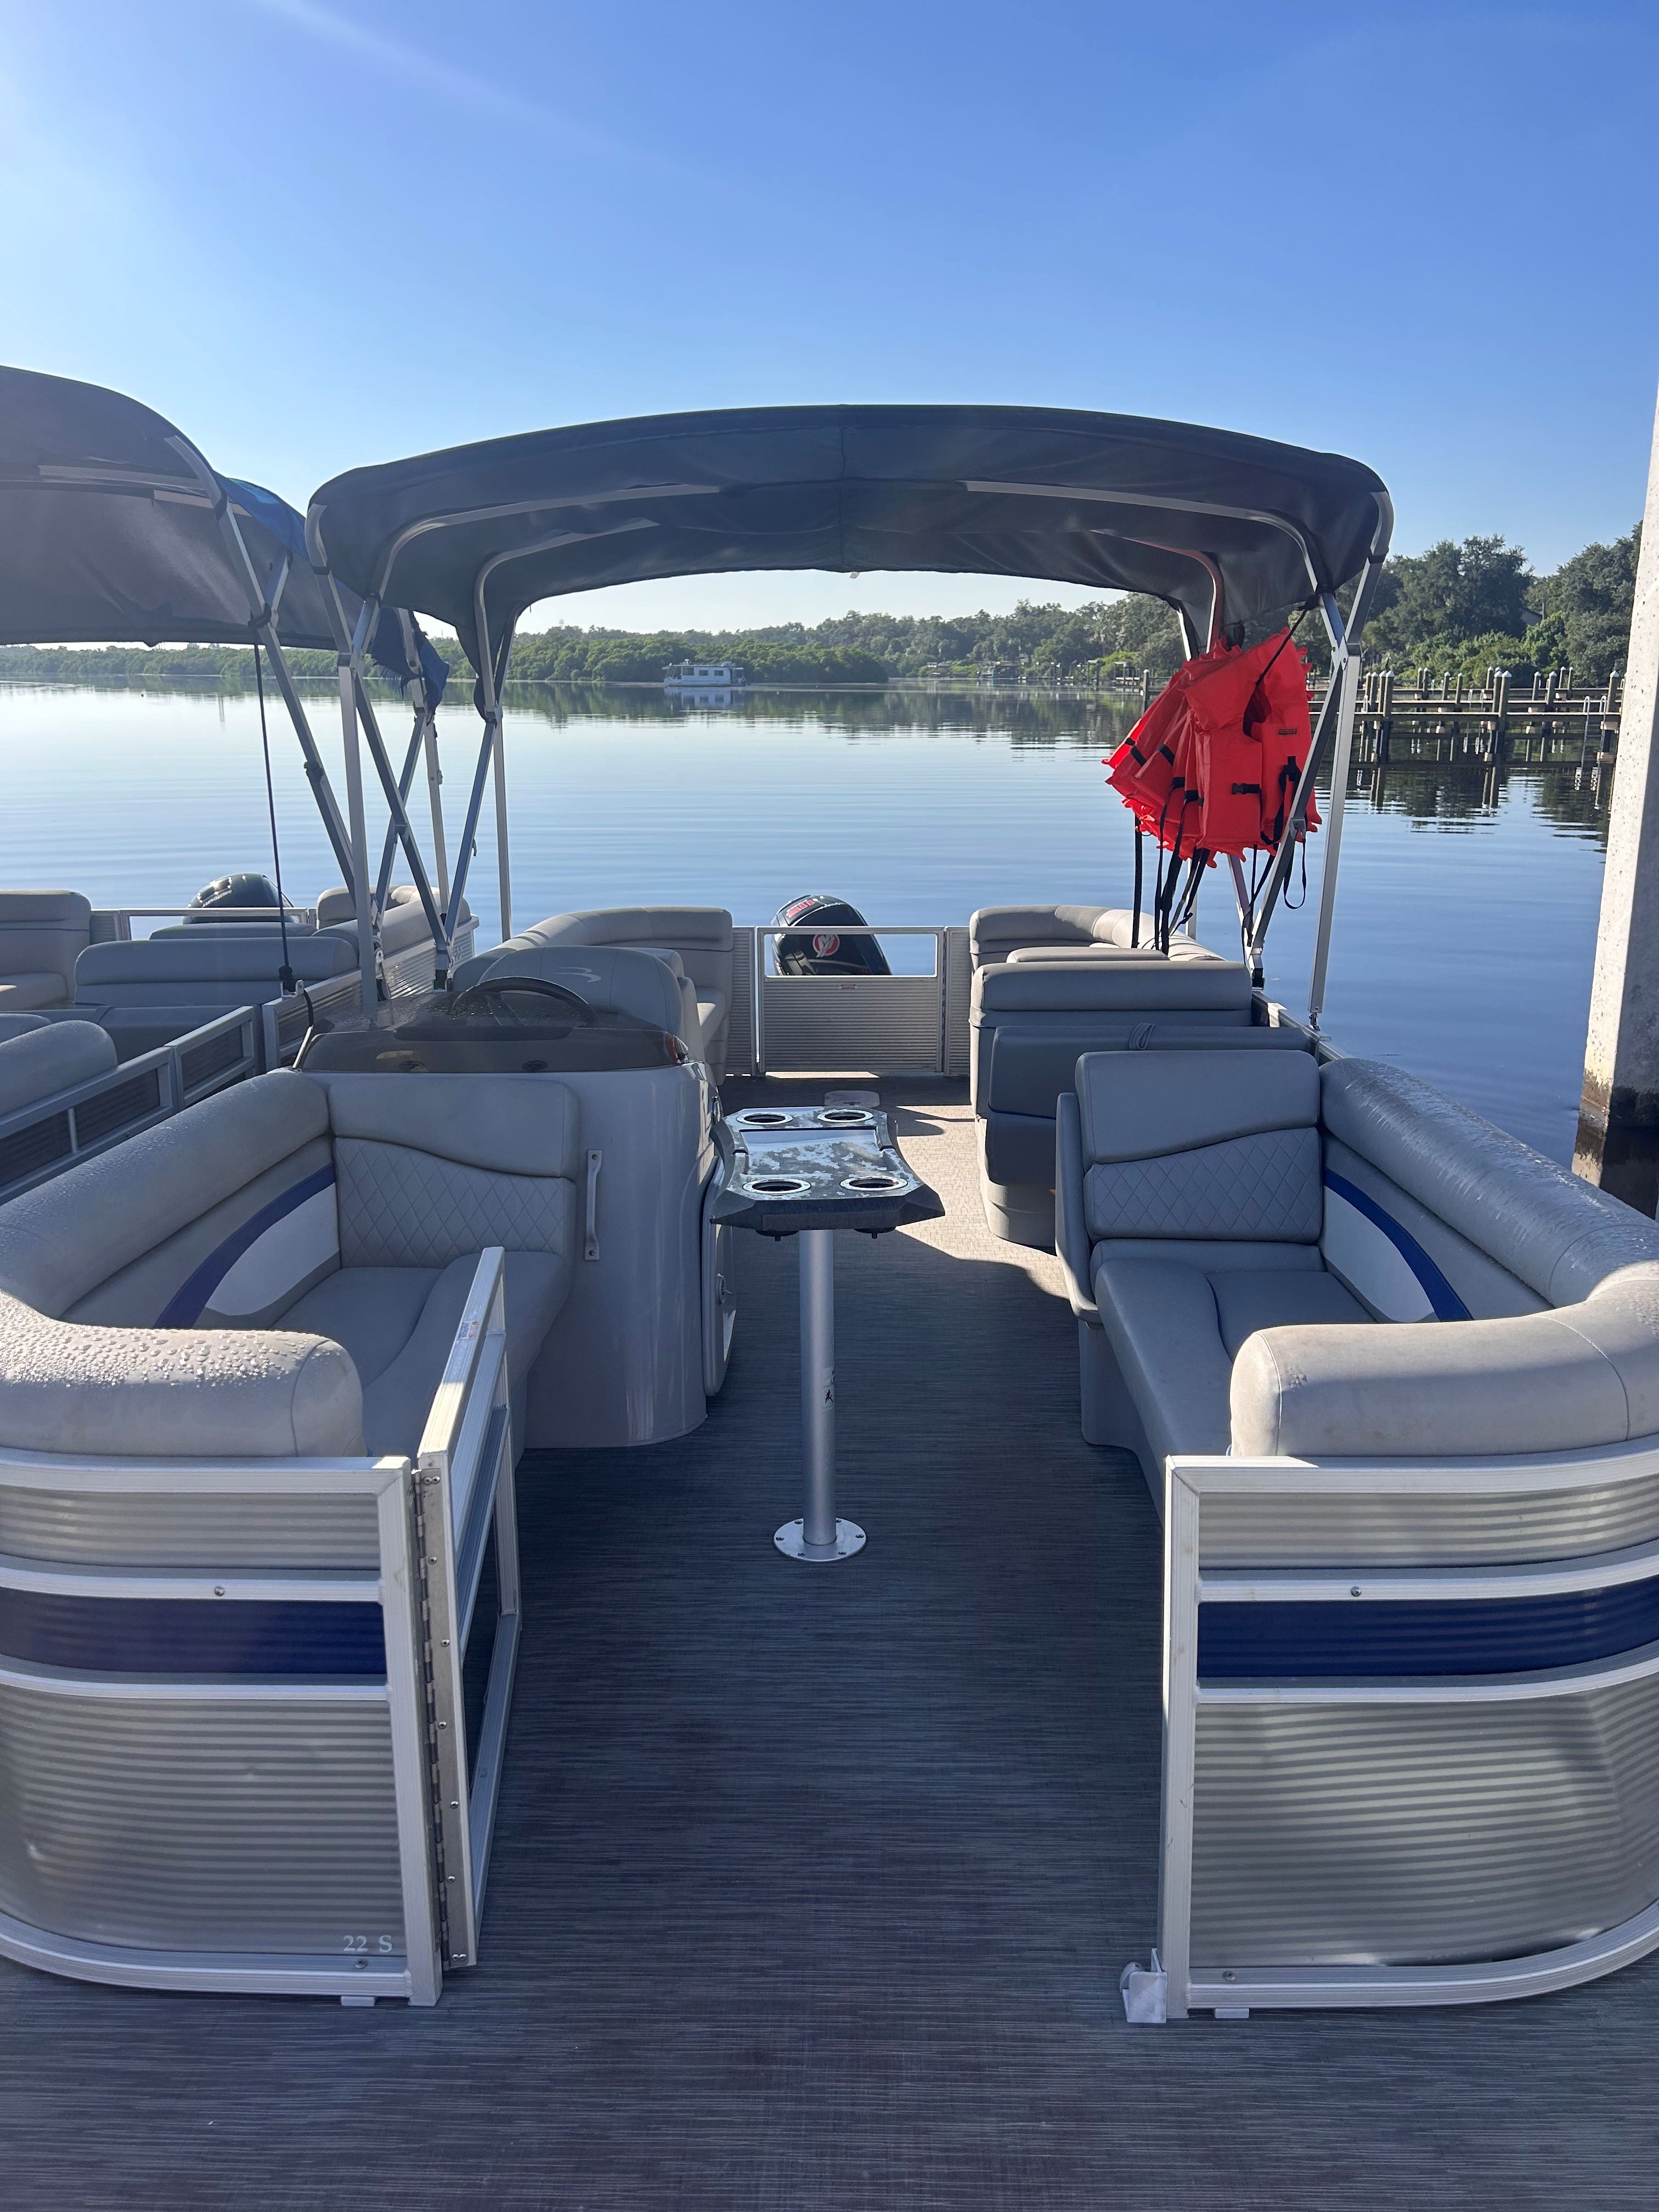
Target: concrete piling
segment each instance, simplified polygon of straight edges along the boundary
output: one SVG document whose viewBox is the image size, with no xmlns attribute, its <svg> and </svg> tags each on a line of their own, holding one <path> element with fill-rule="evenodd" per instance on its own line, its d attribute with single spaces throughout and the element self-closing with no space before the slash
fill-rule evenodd
<svg viewBox="0 0 1659 2212">
<path fill-rule="evenodd" d="M 1609 831 L 1574 1167 L 1577 1173 L 1652 1215 L 1659 1200 L 1659 422 L 1656 418 L 1637 579 L 1615 769 L 1607 812 Z"/>
</svg>

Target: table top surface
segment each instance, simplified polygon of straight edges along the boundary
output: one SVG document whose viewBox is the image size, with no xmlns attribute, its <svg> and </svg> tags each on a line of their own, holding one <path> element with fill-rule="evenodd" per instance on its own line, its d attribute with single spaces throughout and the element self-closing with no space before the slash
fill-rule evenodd
<svg viewBox="0 0 1659 2212">
<path fill-rule="evenodd" d="M 887 1117 L 879 1109 L 830 1105 L 746 1109 L 716 1127 L 724 1164 L 724 1185 L 713 1206 L 714 1219 L 776 1237 L 817 1228 L 882 1234 L 909 1222 L 940 1218 L 945 1209 L 938 1197 L 909 1168 L 892 1136 Z"/>
</svg>

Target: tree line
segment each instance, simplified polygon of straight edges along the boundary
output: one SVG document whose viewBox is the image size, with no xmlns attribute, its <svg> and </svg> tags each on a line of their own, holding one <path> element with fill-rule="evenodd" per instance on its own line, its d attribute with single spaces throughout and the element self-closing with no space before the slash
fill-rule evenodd
<svg viewBox="0 0 1659 2212">
<path fill-rule="evenodd" d="M 647 633 L 565 625 L 516 638 L 508 672 L 512 680 L 653 684 L 669 664 L 689 659 L 740 661 L 756 683 L 790 685 L 883 684 L 890 679 L 971 674 L 991 666 L 1042 681 L 1079 678 L 1105 664 L 1166 678 L 1183 656 L 1175 614 L 1158 600 L 1134 596 L 1068 609 L 1024 600 L 1010 613 L 920 617 L 851 611 L 811 626 L 795 623 L 738 631 L 677 630 Z M 1591 544 L 1548 575 L 1534 574 L 1523 550 L 1498 536 L 1441 541 L 1420 555 L 1394 557 L 1385 568 L 1364 644 L 1373 664 L 1484 679 L 1488 666 L 1506 666 L 1517 679 L 1565 665 L 1597 685 L 1624 664 L 1634 591 L 1640 528 L 1611 544 Z M 190 679 L 252 687 L 252 656 L 245 647 L 100 648 L 0 647 L 0 676 L 60 682 Z M 331 653 L 298 651 L 289 657 L 296 678 L 332 678 L 336 665 Z M 1322 664 L 1322 628 L 1316 614 L 1303 614 L 1297 631 L 1316 669 Z M 465 659 L 454 640 L 437 641 L 460 674 Z"/>
</svg>

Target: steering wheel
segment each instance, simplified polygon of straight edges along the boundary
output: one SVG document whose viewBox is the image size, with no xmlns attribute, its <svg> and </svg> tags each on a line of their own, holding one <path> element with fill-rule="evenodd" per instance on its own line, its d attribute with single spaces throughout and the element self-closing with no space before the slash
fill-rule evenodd
<svg viewBox="0 0 1659 2212">
<path fill-rule="evenodd" d="M 486 976 L 455 995 L 448 1011 L 456 1017 L 496 1008 L 496 1002 L 510 994 L 527 994 L 549 999 L 572 1013 L 577 1026 L 591 1025 L 595 1016 L 590 1002 L 567 987 L 541 977 L 518 977 L 506 975 Z M 495 1015 L 506 1026 L 510 1018 L 502 1009 Z"/>
</svg>

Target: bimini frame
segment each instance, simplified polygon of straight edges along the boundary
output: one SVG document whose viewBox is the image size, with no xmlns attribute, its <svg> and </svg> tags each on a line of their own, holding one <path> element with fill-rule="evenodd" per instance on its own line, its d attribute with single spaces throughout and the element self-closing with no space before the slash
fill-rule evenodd
<svg viewBox="0 0 1659 2212">
<path fill-rule="evenodd" d="M 375 894 L 377 908 L 383 902 L 396 842 L 403 842 L 435 943 L 434 987 L 442 989 L 448 978 L 486 787 L 494 777 L 501 937 L 512 935 L 511 866 L 506 791 L 501 695 L 515 624 L 509 621 L 491 641 L 483 587 L 497 561 L 488 562 L 477 581 L 477 620 L 481 659 L 475 699 L 483 727 L 452 876 L 447 862 L 440 793 L 441 777 L 435 742 L 435 707 L 423 678 L 416 676 L 407 687 L 415 705 L 415 724 L 401 775 L 394 777 L 365 682 L 368 645 L 383 617 L 381 595 L 373 590 L 361 602 L 355 623 L 346 622 L 347 592 L 330 570 L 319 511 L 314 505 L 306 520 L 307 551 L 337 619 L 342 726 L 348 763 L 357 759 L 359 722 L 382 784 L 391 814 Z M 406 801 L 419 756 L 425 747 L 439 887 L 435 898 L 408 824 Z M 398 612 L 396 618 L 412 629 L 410 616 Z"/>
</svg>

